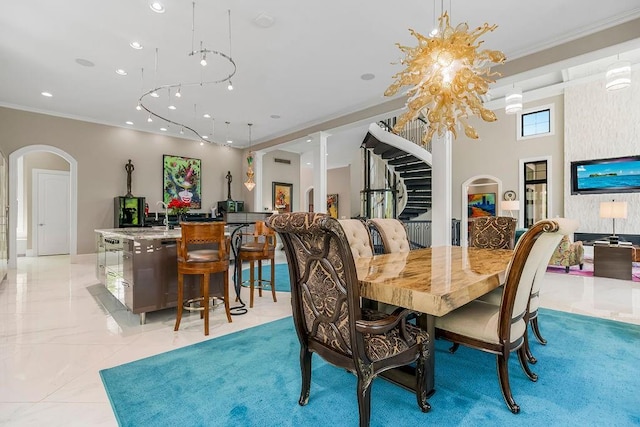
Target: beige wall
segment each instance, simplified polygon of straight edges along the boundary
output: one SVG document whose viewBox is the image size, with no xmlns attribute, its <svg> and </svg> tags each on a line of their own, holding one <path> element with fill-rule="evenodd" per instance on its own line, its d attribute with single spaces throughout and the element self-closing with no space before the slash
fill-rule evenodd
<svg viewBox="0 0 640 427">
<path fill-rule="evenodd" d="M 351 197 L 352 189 L 346 184 L 350 182 L 350 166 L 327 170 L 327 194 L 338 194 L 338 218 L 344 217 L 349 218 L 351 217 L 350 206 L 351 208 Z"/>
<path fill-rule="evenodd" d="M 351 170 L 350 166 L 340 168 L 336 168 L 327 170 L 327 194 L 338 194 L 338 218 L 344 216 L 348 218 L 351 217 L 351 200 L 354 189 L 347 185 L 350 181 Z M 313 188 L 313 169 L 306 167 L 300 169 L 301 197 L 301 204 L 300 209 L 304 211 L 308 210 L 308 206 L 304 204 L 306 195 L 305 194 L 308 190 Z M 313 189 L 310 194 L 311 199 L 309 203 L 313 204 Z"/>
<path fill-rule="evenodd" d="M 625 234 L 640 234 L 640 193 L 603 194 L 593 195 L 570 195 L 570 161 L 586 160 L 634 155 L 640 155 L 640 79 L 640 72 L 636 70 L 632 74 L 632 87 L 613 92 L 606 91 L 603 79 L 582 85 L 567 88 L 565 95 L 566 122 L 565 129 L 565 169 L 564 183 L 566 198 L 565 208 L 568 216 L 581 219 L 579 231 L 594 233 L 610 234 L 612 230 L 612 220 L 599 218 L 599 204 L 603 201 L 628 201 L 628 218 L 616 220 L 616 233 Z"/>
<path fill-rule="evenodd" d="M 495 122 L 488 123 L 475 118 L 469 122 L 476 128 L 480 136 L 480 140 L 472 140 L 461 134 L 453 141 L 452 154 L 453 163 L 452 180 L 452 213 L 454 218 L 461 218 L 463 208 L 461 199 L 462 195 L 462 183 L 476 175 L 492 175 L 502 181 L 502 191 L 515 190 L 519 201 L 522 196 L 522 190 L 519 186 L 519 159 L 552 156 L 552 179 L 554 183 L 552 199 L 553 211 L 548 213 L 550 217 L 560 216 L 564 215 L 563 206 L 564 188 L 561 184 L 563 179 L 563 146 L 564 142 L 563 127 L 564 118 L 563 97 L 557 96 L 551 98 L 524 104 L 525 109 L 553 103 L 555 107 L 555 134 L 551 136 L 522 140 L 516 139 L 516 125 L 517 115 L 506 115 L 503 109 L 494 111 L 499 119 Z M 497 198 L 502 201 L 502 193 Z"/>
<path fill-rule="evenodd" d="M 33 170 L 37 169 L 63 171 L 69 171 L 70 167 L 69 163 L 61 157 L 55 154 L 47 152 L 33 152 L 24 156 L 23 163 L 23 193 L 22 198 L 24 205 L 23 210 L 24 216 L 23 220 L 26 225 L 27 237 L 27 249 L 32 249 L 33 211 L 32 201 L 33 187 Z"/>
<path fill-rule="evenodd" d="M 273 182 L 289 183 L 293 184 L 292 193 L 292 211 L 300 211 L 302 202 L 300 181 L 300 155 L 298 154 L 279 150 L 266 153 L 262 158 L 263 164 L 263 187 L 262 189 L 263 207 L 251 207 L 253 211 L 273 210 L 272 187 Z M 290 164 L 279 163 L 275 162 L 275 158 L 291 160 Z M 251 205 L 253 198 L 248 196 L 246 200 L 249 200 Z"/>
<path fill-rule="evenodd" d="M 4 108 L 0 108 L 0 149 L 8 155 L 20 148 L 32 145 L 50 145 L 65 151 L 78 161 L 78 254 L 95 252 L 94 228 L 113 228 L 113 197 L 126 194 L 126 173 L 124 166 L 130 158 L 135 166 L 132 178 L 132 194 L 147 197 L 151 211 L 156 211 L 156 201 L 162 200 L 162 155 L 169 154 L 202 159 L 202 209 L 193 211 L 209 212 L 216 201 L 226 199 L 226 173 L 230 170 L 234 178 L 232 184 L 232 195 L 242 195 L 242 152 L 236 149 L 207 144 L 201 147 L 197 142 L 160 135 L 145 133 L 126 129 Z"/>
</svg>

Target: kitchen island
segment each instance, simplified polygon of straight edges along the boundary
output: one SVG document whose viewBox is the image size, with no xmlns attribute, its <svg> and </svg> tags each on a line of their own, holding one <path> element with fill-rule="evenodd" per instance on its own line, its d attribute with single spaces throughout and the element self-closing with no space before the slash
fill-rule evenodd
<svg viewBox="0 0 640 427">
<path fill-rule="evenodd" d="M 145 324 L 146 313 L 177 306 L 177 252 L 176 241 L 182 236 L 179 228 L 167 230 L 163 227 L 153 228 L 133 228 L 95 229 L 97 250 L 96 275 L 98 279 L 109 291 L 117 299 L 131 312 L 140 315 L 140 323 Z M 185 299 L 196 298 L 199 286 L 194 286 L 198 281 L 198 277 L 185 275 Z M 223 284 L 222 273 L 211 274 L 211 296 L 223 295 L 222 288 Z"/>
</svg>

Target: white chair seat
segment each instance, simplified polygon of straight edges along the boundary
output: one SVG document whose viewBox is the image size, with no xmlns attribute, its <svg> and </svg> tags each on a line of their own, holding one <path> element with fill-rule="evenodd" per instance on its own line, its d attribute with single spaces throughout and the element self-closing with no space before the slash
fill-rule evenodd
<svg viewBox="0 0 640 427">
<path fill-rule="evenodd" d="M 500 306 L 476 300 L 469 303 L 459 308 L 444 316 L 436 318 L 435 324 L 436 328 L 442 329 L 486 342 L 499 344 L 498 329 L 498 323 L 500 312 Z M 523 319 L 519 319 L 516 323 L 512 325 L 510 336 L 515 340 L 520 339 L 525 331 L 526 325 Z"/>
<path fill-rule="evenodd" d="M 503 287 L 501 284 L 501 286 L 486 294 L 482 296 L 477 299 L 478 301 L 482 301 L 491 304 L 496 305 L 500 305 L 502 300 L 503 291 Z"/>
</svg>

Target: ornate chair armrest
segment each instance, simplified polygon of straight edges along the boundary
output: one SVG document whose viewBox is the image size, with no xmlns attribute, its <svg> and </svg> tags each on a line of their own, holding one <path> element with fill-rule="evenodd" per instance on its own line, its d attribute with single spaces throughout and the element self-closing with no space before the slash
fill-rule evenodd
<svg viewBox="0 0 640 427">
<path fill-rule="evenodd" d="M 405 325 L 406 319 L 409 315 L 418 314 L 414 311 L 402 308 L 398 308 L 392 313 L 383 319 L 375 320 L 365 320 L 363 319 L 356 321 L 356 330 L 361 333 L 376 334 L 383 334 L 391 330 L 400 325 L 404 335 L 406 335 Z"/>
</svg>

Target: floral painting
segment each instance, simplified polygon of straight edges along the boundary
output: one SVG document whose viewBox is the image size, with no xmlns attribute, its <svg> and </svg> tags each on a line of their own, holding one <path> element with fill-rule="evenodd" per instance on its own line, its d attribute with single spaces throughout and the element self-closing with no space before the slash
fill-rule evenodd
<svg viewBox="0 0 640 427">
<path fill-rule="evenodd" d="M 281 213 L 286 212 L 292 212 L 292 184 L 273 182 L 273 205 L 274 209 Z"/>
<path fill-rule="evenodd" d="M 189 203 L 190 208 L 195 209 L 201 208 L 201 160 L 179 156 L 163 155 L 163 199 L 164 203 L 168 204 L 174 199 L 178 199 L 185 203 Z"/>
</svg>

